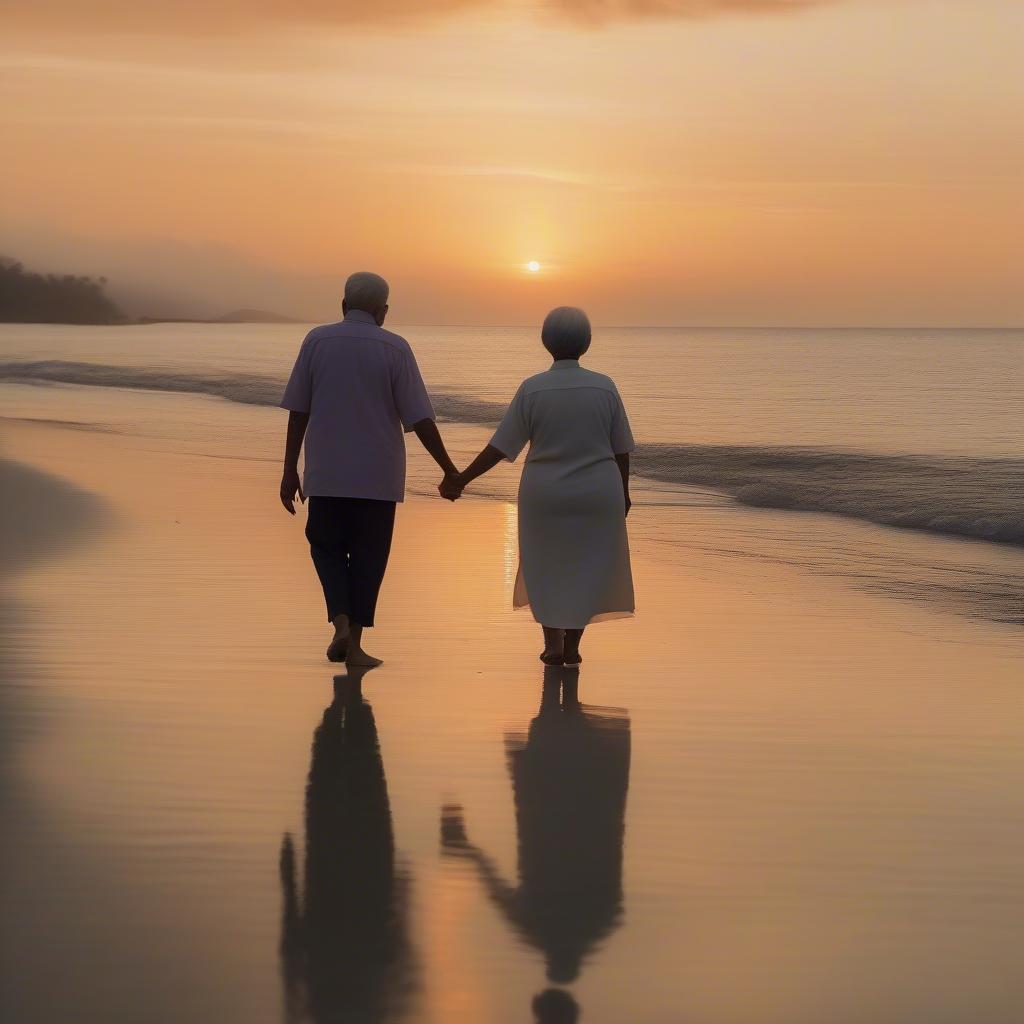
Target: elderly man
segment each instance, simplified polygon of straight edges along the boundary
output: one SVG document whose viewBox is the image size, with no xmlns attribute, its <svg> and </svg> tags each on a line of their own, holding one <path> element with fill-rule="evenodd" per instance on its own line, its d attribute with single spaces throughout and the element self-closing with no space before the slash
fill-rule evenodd
<svg viewBox="0 0 1024 1024">
<path fill-rule="evenodd" d="M 316 327 L 304 340 L 280 405 L 290 411 L 280 498 L 286 510 L 294 515 L 294 499 L 310 500 L 306 533 L 335 634 L 327 650 L 328 660 L 370 667 L 382 663 L 363 651 L 362 629 L 373 626 L 376 604 L 390 552 L 396 503 L 404 500 L 406 455 L 403 433 L 413 431 L 448 479 L 457 473 L 436 427 L 433 410 L 412 350 L 402 337 L 381 329 L 388 311 L 389 286 L 381 276 L 364 272 L 351 275 L 346 282 L 342 322 Z M 298 456 L 305 439 L 304 481 L 299 483 Z"/>
</svg>

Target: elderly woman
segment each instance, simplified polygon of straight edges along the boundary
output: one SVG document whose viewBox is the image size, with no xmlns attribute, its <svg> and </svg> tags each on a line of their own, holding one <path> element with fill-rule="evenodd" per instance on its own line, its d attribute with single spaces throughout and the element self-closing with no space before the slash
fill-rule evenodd
<svg viewBox="0 0 1024 1024">
<path fill-rule="evenodd" d="M 514 608 L 529 606 L 544 632 L 543 663 L 553 665 L 579 666 L 579 644 L 585 628 L 592 622 L 631 615 L 635 607 L 625 518 L 631 506 L 628 484 L 629 454 L 635 447 L 623 403 L 612 380 L 578 365 L 591 343 L 591 326 L 583 310 L 563 306 L 548 314 L 542 329 L 542 342 L 554 360 L 551 368 L 526 380 L 519 388 L 490 443 L 465 471 L 445 480 L 441 494 L 454 500 L 469 483 L 505 459 L 514 461 L 528 442 L 529 448 L 518 496 L 520 564 L 514 591 Z"/>
</svg>

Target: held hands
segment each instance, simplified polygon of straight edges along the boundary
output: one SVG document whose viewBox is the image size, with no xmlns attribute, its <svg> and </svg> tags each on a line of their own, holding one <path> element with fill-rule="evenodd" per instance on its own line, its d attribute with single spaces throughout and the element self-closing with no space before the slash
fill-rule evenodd
<svg viewBox="0 0 1024 1024">
<path fill-rule="evenodd" d="M 457 473 L 447 473 L 438 488 L 440 495 L 447 500 L 454 502 L 461 497 L 465 484 L 463 483 L 461 474 Z"/>
</svg>

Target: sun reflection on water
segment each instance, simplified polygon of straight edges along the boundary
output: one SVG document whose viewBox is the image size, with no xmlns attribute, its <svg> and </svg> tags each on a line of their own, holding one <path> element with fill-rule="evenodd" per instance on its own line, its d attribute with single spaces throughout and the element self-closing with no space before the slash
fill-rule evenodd
<svg viewBox="0 0 1024 1024">
<path fill-rule="evenodd" d="M 504 508 L 505 517 L 504 530 L 504 543 L 503 558 L 504 578 L 507 595 L 511 595 L 514 587 L 518 568 L 518 508 L 516 502 L 506 502 Z"/>
</svg>

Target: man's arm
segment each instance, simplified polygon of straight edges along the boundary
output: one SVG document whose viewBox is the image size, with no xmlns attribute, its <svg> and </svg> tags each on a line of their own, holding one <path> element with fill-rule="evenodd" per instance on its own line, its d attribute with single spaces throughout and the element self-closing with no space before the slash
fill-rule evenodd
<svg viewBox="0 0 1024 1024">
<path fill-rule="evenodd" d="M 430 418 L 424 418 L 413 425 L 412 429 L 424 447 L 441 469 L 446 480 L 456 476 L 458 472 L 447 451 L 438 429 L 434 420 Z"/>
<path fill-rule="evenodd" d="M 294 501 L 296 493 L 302 503 L 306 500 L 302 491 L 298 471 L 298 459 L 308 424 L 310 413 L 304 412 L 290 411 L 288 423 L 282 480 L 280 490 L 280 498 L 283 506 L 290 514 L 295 515 Z"/>
</svg>

